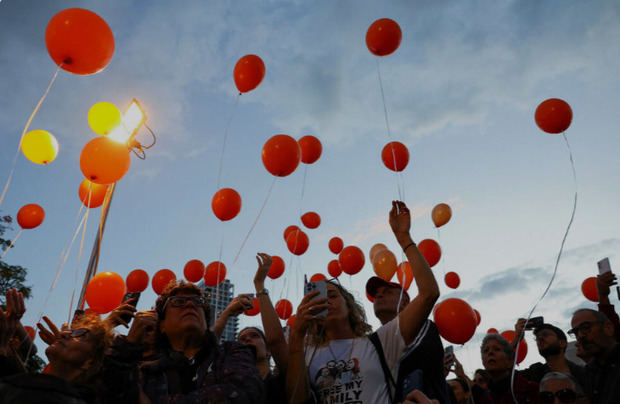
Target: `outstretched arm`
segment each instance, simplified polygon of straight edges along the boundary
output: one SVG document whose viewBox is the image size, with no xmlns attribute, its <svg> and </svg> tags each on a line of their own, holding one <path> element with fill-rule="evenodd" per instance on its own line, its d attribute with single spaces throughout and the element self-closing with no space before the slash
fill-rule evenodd
<svg viewBox="0 0 620 404">
<path fill-rule="evenodd" d="M 413 340 L 429 315 L 440 294 L 438 286 L 430 267 L 414 242 L 410 234 L 410 225 L 411 219 L 409 210 L 403 201 L 393 201 L 391 210 L 389 216 L 389 222 L 396 239 L 403 250 L 410 264 L 418 290 L 418 294 L 406 307 L 399 315 L 399 322 L 401 334 L 406 344 L 409 345 Z"/>
<path fill-rule="evenodd" d="M 223 332 L 230 317 L 235 317 L 242 313 L 247 308 L 252 306 L 251 299 L 246 295 L 239 295 L 233 299 L 222 313 L 216 320 L 212 328 L 212 331 L 215 335 L 218 342 Z"/>
</svg>

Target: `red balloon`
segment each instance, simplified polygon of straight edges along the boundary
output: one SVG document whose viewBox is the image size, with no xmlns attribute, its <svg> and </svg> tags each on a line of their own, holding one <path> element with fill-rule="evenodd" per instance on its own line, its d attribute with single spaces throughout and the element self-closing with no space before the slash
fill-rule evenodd
<svg viewBox="0 0 620 404">
<path fill-rule="evenodd" d="M 301 218 L 301 220 L 304 225 L 305 226 L 310 229 L 314 229 L 320 226 L 321 220 L 320 216 L 315 212 L 308 212 L 304 214 L 303 214 Z"/>
<path fill-rule="evenodd" d="M 334 259 L 335 260 L 330 261 L 328 265 L 328 273 L 334 278 L 336 278 L 340 276 L 342 272 L 342 269 L 338 260 Z"/>
<path fill-rule="evenodd" d="M 476 314 L 476 325 L 479 325 L 481 321 L 481 316 L 478 310 L 474 309 L 474 313 Z"/>
<path fill-rule="evenodd" d="M 561 99 L 552 98 L 544 101 L 537 107 L 535 114 L 535 120 L 540 129 L 547 133 L 556 134 L 564 132 L 570 125 L 572 121 L 572 111 L 570 105 Z"/>
<path fill-rule="evenodd" d="M 487 334 L 497 334 L 499 333 L 497 329 L 495 328 L 490 328 L 487 330 Z"/>
<path fill-rule="evenodd" d="M 86 178 L 95 183 L 104 185 L 114 183 L 121 179 L 126 173 L 130 166 L 130 159 L 129 150 L 125 144 L 119 143 L 105 136 L 100 136 L 89 141 L 84 147 L 80 155 L 80 167 L 82 172 Z"/>
<path fill-rule="evenodd" d="M 460 284 L 460 279 L 457 273 L 453 272 L 447 272 L 445 276 L 445 284 L 449 287 L 453 289 L 457 289 Z"/>
<path fill-rule="evenodd" d="M 254 298 L 253 302 L 253 306 L 251 309 L 244 311 L 244 315 L 245 314 L 249 316 L 254 316 L 260 313 L 260 309 L 259 302 L 258 298 Z"/>
<path fill-rule="evenodd" d="M 268 172 L 275 176 L 284 177 L 295 171 L 300 161 L 300 149 L 296 140 L 288 135 L 279 134 L 272 137 L 264 144 L 262 151 L 262 160 L 264 165 Z"/>
<path fill-rule="evenodd" d="M 24 326 L 24 328 L 31 340 L 34 340 L 36 336 L 36 332 L 34 328 L 30 326 Z"/>
<path fill-rule="evenodd" d="M 307 250 L 309 246 L 309 238 L 304 232 L 300 230 L 295 230 L 297 231 L 290 232 L 286 240 L 287 246 L 290 252 L 296 255 L 300 255 L 304 254 Z"/>
<path fill-rule="evenodd" d="M 277 314 L 280 319 L 285 320 L 291 317 L 293 311 L 293 307 L 291 302 L 286 299 L 282 299 L 277 302 L 275 306 L 275 310 Z"/>
<path fill-rule="evenodd" d="M 189 260 L 184 267 L 184 273 L 185 279 L 191 282 L 198 282 L 203 278 L 205 270 L 205 266 L 203 262 L 197 259 Z"/>
<path fill-rule="evenodd" d="M 286 323 L 286 325 L 292 328 L 294 324 L 296 317 L 296 315 L 291 315 L 288 319 Z"/>
<path fill-rule="evenodd" d="M 441 249 L 438 243 L 431 239 L 425 239 L 418 244 L 418 248 L 426 260 L 428 264 L 432 267 L 436 265 L 439 261 L 441 257 Z"/>
<path fill-rule="evenodd" d="M 374 303 L 374 298 L 371 296 L 366 292 L 367 299 L 372 303 Z"/>
<path fill-rule="evenodd" d="M 107 271 L 96 274 L 90 281 L 86 288 L 85 298 L 90 308 L 94 311 L 100 314 L 104 314 L 113 310 L 121 304 L 126 291 L 125 282 L 121 276 L 113 272 Z"/>
<path fill-rule="evenodd" d="M 142 292 L 148 287 L 149 277 L 146 271 L 139 269 L 137 269 L 130 272 L 126 279 L 126 283 L 128 293 Z"/>
<path fill-rule="evenodd" d="M 48 52 L 55 63 L 68 72 L 81 75 L 95 74 L 105 68 L 112 59 L 115 46 L 113 34 L 106 22 L 99 16 L 91 11 L 79 8 L 71 8 L 59 12 L 51 19 L 46 28 L 45 39 Z"/>
<path fill-rule="evenodd" d="M 240 195 L 234 189 L 228 188 L 224 188 L 217 191 L 212 198 L 212 209 L 216 217 L 222 221 L 227 221 L 236 217 L 241 210 L 242 202 Z"/>
<path fill-rule="evenodd" d="M 315 282 L 325 280 L 327 279 L 326 276 L 320 273 L 315 273 L 317 274 L 313 274 L 310 279 L 310 282 Z"/>
<path fill-rule="evenodd" d="M 405 261 L 398 264 L 396 272 L 399 284 L 405 289 L 403 290 L 408 290 L 413 280 L 413 274 L 412 269 L 409 262 Z"/>
<path fill-rule="evenodd" d="M 409 161 L 409 152 L 407 148 L 404 144 L 395 141 L 387 144 L 384 147 L 381 154 L 382 160 L 385 166 L 389 169 L 393 171 L 399 172 L 405 169 Z"/>
<path fill-rule="evenodd" d="M 289 234 L 294 231 L 297 230 L 301 230 L 298 226 L 294 225 L 291 225 L 287 227 L 284 232 L 284 240 L 286 240 Z"/>
<path fill-rule="evenodd" d="M 269 271 L 267 275 L 268 276 L 272 279 L 276 279 L 280 277 L 283 273 L 285 270 L 285 265 L 284 261 L 281 257 L 277 256 L 273 255 L 275 256 L 272 256 L 272 263 L 270 267 Z"/>
<path fill-rule="evenodd" d="M 225 279 L 226 275 L 226 267 L 223 263 L 218 261 L 214 261 L 207 265 L 205 272 L 204 278 L 204 282 L 206 286 L 215 286 L 220 283 Z"/>
<path fill-rule="evenodd" d="M 463 344 L 470 340 L 475 333 L 476 325 L 476 316 L 470 305 L 466 302 L 457 298 L 449 298 L 444 300 L 436 305 L 433 313 L 435 322 L 442 337 L 453 344 Z"/>
<path fill-rule="evenodd" d="M 526 341 L 522 338 L 516 350 L 515 348 L 515 353 L 517 356 L 517 364 L 521 363 L 525 358 L 528 351 L 528 347 Z M 504 338 L 511 344 L 515 336 L 515 331 L 511 330 L 505 330 L 500 335 Z"/>
<path fill-rule="evenodd" d="M 108 189 L 108 185 L 103 185 L 97 184 L 92 182 L 85 178 L 81 183 L 79 187 L 78 194 L 80 199 L 84 205 L 90 208 L 96 208 L 102 205 L 105 199 L 106 194 Z"/>
<path fill-rule="evenodd" d="M 366 43 L 370 52 L 377 56 L 386 56 L 394 52 L 399 47 L 402 37 L 402 33 L 398 24 L 393 20 L 386 18 L 382 18 L 372 23 L 368 29 L 366 36 Z"/>
<path fill-rule="evenodd" d="M 335 254 L 339 254 L 342 250 L 344 246 L 342 239 L 338 237 L 335 237 L 331 238 L 328 245 L 331 252 Z"/>
<path fill-rule="evenodd" d="M 22 207 L 18 212 L 17 217 L 17 221 L 22 229 L 32 229 L 37 227 L 43 222 L 45 217 L 45 213 L 43 209 L 40 205 L 34 204 L 27 204 Z"/>
<path fill-rule="evenodd" d="M 242 93 L 248 92 L 256 88 L 262 81 L 265 75 L 265 66 L 261 58 L 256 55 L 249 54 L 241 57 L 234 67 L 234 79 L 237 89 Z"/>
<path fill-rule="evenodd" d="M 589 300 L 594 302 L 598 302 L 599 300 L 598 292 L 596 284 L 596 277 L 589 277 L 582 282 L 581 289 L 584 296 Z"/>
<path fill-rule="evenodd" d="M 310 135 L 306 135 L 299 139 L 298 142 L 301 152 L 301 162 L 307 164 L 311 164 L 315 162 L 320 158 L 322 151 L 322 146 L 320 141 L 315 137 Z"/>
<path fill-rule="evenodd" d="M 176 276 L 172 270 L 166 269 L 162 269 L 157 272 L 153 276 L 151 281 L 152 287 L 155 293 L 159 295 L 163 292 L 164 288 L 172 281 L 176 281 Z"/>
<path fill-rule="evenodd" d="M 361 271 L 365 263 L 365 259 L 364 254 L 361 249 L 356 246 L 346 246 L 340 253 L 338 258 L 342 271 L 350 275 L 353 275 Z"/>
</svg>

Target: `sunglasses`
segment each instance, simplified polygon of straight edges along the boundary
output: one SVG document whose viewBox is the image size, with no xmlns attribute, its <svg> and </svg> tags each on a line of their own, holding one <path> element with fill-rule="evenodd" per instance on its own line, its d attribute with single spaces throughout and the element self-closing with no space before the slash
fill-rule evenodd
<svg viewBox="0 0 620 404">
<path fill-rule="evenodd" d="M 539 393 L 539 399 L 540 403 L 545 404 L 551 404 L 555 402 L 554 397 L 557 397 L 561 403 L 574 403 L 577 397 L 575 391 L 571 389 L 566 388 L 558 391 L 554 393 L 545 391 Z"/>
<path fill-rule="evenodd" d="M 80 339 L 85 336 L 90 332 L 90 330 L 86 328 L 77 328 L 79 329 L 66 330 L 62 331 L 61 334 L 62 335 L 68 336 L 72 338 L 76 338 Z"/>
<path fill-rule="evenodd" d="M 177 308 L 184 307 L 188 302 L 192 302 L 195 306 L 200 307 L 205 304 L 205 299 L 201 296 L 196 295 L 194 296 L 172 296 L 168 298 L 164 306 L 164 312 L 168 305 Z"/>
</svg>

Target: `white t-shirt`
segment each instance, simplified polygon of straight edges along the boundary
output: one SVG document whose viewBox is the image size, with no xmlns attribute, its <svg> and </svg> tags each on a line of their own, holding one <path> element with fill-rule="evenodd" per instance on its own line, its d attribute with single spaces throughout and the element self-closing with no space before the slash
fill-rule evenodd
<svg viewBox="0 0 620 404">
<path fill-rule="evenodd" d="M 309 370 L 309 377 L 312 388 L 319 402 L 325 404 L 366 404 L 389 403 L 388 391 L 384 375 L 377 352 L 367 336 L 353 339 L 334 340 L 330 342 L 329 346 L 315 348 L 310 346 L 306 353 L 306 363 Z M 405 350 L 406 346 L 395 318 L 376 331 L 383 348 L 386 361 L 394 379 L 396 379 L 399 361 Z"/>
</svg>

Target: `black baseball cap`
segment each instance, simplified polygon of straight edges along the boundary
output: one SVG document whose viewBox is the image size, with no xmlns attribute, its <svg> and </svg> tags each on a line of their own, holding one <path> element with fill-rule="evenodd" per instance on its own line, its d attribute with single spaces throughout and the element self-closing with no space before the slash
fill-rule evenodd
<svg viewBox="0 0 620 404">
<path fill-rule="evenodd" d="M 393 282 L 389 282 L 377 276 L 373 276 L 367 281 L 366 286 L 366 293 L 374 299 L 377 291 L 380 287 L 386 287 L 399 289 L 403 289 L 401 285 L 397 283 Z M 406 290 L 402 290 L 409 301 L 410 298 Z"/>
<path fill-rule="evenodd" d="M 534 329 L 534 335 L 537 335 L 540 331 L 544 329 L 548 329 L 552 331 L 556 334 L 557 338 L 561 340 L 567 341 L 567 338 L 565 333 L 559 328 L 547 323 L 544 323 Z"/>
</svg>

